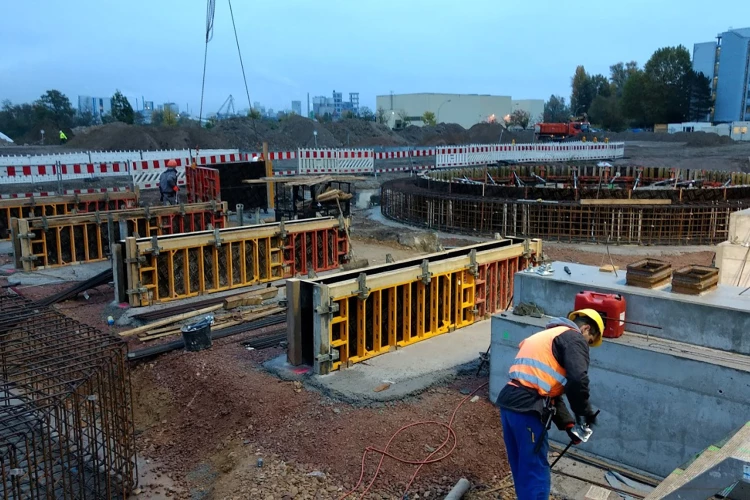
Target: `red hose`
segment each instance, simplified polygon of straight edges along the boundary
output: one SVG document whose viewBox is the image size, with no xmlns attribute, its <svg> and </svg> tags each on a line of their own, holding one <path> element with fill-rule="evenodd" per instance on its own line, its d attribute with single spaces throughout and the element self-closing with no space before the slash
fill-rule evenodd
<svg viewBox="0 0 750 500">
<path fill-rule="evenodd" d="M 421 421 L 406 425 L 397 430 L 391 437 L 383 450 L 368 446 L 365 450 L 362 457 L 360 478 L 354 488 L 339 498 L 339 500 L 343 500 L 356 492 L 363 482 L 365 471 L 365 464 L 368 452 L 380 453 L 381 457 L 374 475 L 362 494 L 360 498 L 364 497 L 372 487 L 380 472 L 385 456 L 402 463 L 412 465 L 418 465 L 417 469 L 412 476 L 402 496 L 406 495 L 423 466 L 441 461 L 451 455 L 457 446 L 457 437 L 452 426 L 457 413 L 461 406 L 477 392 L 489 384 L 485 382 L 463 398 L 454 410 L 448 425 L 442 422 L 432 421 Z M 445 428 L 448 432 L 447 436 L 440 446 L 430 453 L 426 459 L 417 461 L 404 459 L 389 453 L 388 449 L 399 434 L 405 430 L 420 425 L 436 425 Z M 437 458 L 432 458 L 437 454 L 447 445 L 452 437 L 453 443 L 449 450 L 441 456 Z"/>
</svg>

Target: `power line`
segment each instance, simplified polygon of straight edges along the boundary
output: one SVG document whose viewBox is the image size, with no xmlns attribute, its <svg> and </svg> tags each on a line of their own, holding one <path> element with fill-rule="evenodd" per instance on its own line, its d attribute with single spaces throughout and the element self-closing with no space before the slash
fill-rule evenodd
<svg viewBox="0 0 750 500">
<path fill-rule="evenodd" d="M 232 7 L 231 0 L 228 0 L 230 10 L 230 14 L 232 22 L 240 61 L 242 72 L 248 103 L 248 107 L 252 110 L 252 105 L 250 99 L 248 86 L 243 62 L 241 54 L 241 51 L 236 28 Z"/>
</svg>

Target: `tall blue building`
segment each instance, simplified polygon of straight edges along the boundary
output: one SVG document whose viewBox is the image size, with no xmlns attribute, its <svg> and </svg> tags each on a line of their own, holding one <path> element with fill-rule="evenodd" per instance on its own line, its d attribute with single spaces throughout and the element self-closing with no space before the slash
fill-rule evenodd
<svg viewBox="0 0 750 500">
<path fill-rule="evenodd" d="M 750 27 L 740 29 L 733 29 L 718 35 L 716 41 L 695 44 L 693 55 L 693 69 L 697 72 L 703 72 L 712 82 L 712 92 L 714 103 L 711 120 L 715 122 L 726 122 L 750 120 Z"/>
</svg>

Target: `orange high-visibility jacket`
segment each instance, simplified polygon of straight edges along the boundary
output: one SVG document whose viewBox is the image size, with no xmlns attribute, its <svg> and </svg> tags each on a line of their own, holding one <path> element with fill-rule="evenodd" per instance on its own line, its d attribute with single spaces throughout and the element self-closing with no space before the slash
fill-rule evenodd
<svg viewBox="0 0 750 500">
<path fill-rule="evenodd" d="M 542 397 L 557 397 L 563 394 L 566 381 L 566 371 L 558 362 L 553 355 L 552 344 L 555 338 L 572 328 L 565 326 L 558 326 L 540 332 L 529 337 L 520 343 L 520 349 L 509 371 L 510 378 L 525 387 L 536 390 Z"/>
</svg>

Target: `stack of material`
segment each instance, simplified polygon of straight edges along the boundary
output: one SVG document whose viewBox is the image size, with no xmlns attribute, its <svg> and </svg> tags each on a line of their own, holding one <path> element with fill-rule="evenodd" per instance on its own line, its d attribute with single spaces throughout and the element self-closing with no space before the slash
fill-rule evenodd
<svg viewBox="0 0 750 500">
<path fill-rule="evenodd" d="M 231 310 L 241 306 L 259 305 L 264 301 L 275 297 L 279 291 L 275 286 L 267 289 L 253 291 L 243 294 L 228 297 L 221 303 L 165 317 L 145 325 L 119 333 L 121 337 L 127 337 L 137 335 L 140 341 L 145 342 L 179 334 L 184 323 L 194 321 L 197 317 L 214 313 L 214 323 L 211 331 L 216 331 L 253 321 L 283 312 L 284 308 L 273 305 L 258 307 L 246 311 Z M 220 310 L 226 310 L 226 313 L 219 313 Z"/>
</svg>

